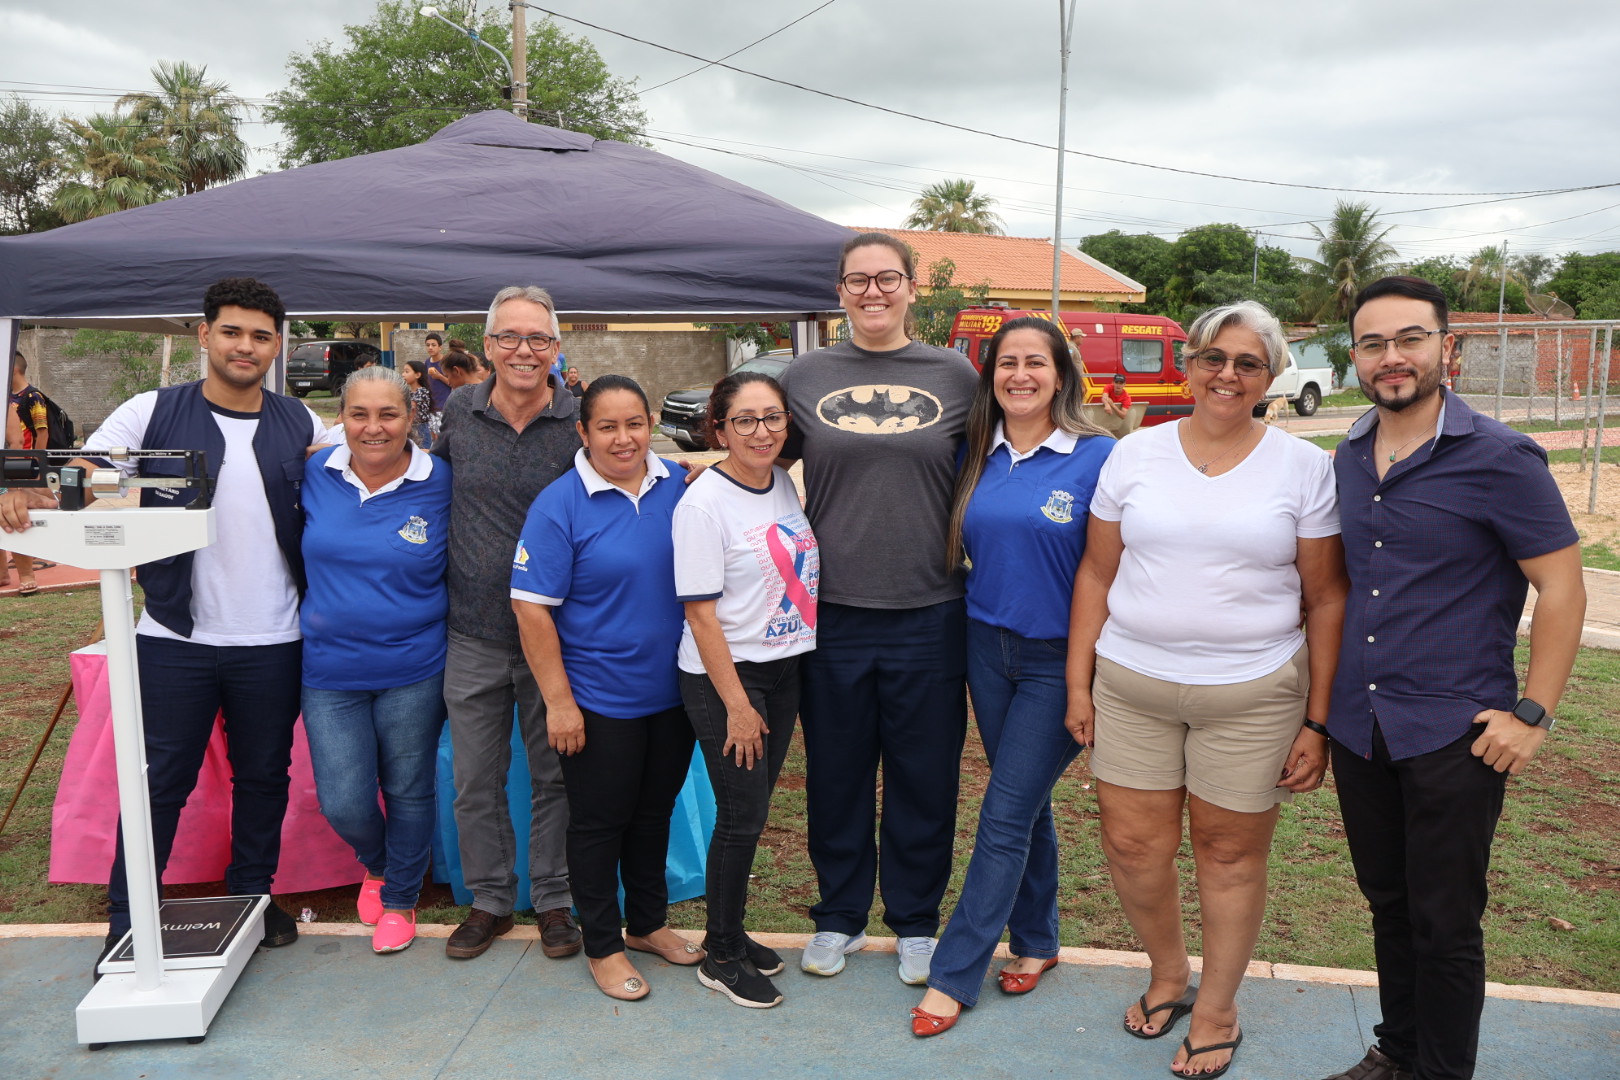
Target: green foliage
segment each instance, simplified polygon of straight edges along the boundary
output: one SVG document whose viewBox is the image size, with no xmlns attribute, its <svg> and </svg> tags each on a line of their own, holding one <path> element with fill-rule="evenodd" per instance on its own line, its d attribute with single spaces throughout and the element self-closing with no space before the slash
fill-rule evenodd
<svg viewBox="0 0 1620 1080">
<path fill-rule="evenodd" d="M 1521 314 L 1530 312 L 1527 300 L 1525 282 L 1512 260 L 1508 260 L 1505 269 L 1502 250 L 1492 244 L 1478 250 L 1470 259 L 1468 266 L 1460 271 L 1458 282 L 1459 301 L 1455 306 L 1456 310 L 1479 312 L 1495 312 L 1499 310 L 1499 298 L 1504 312 Z"/>
<path fill-rule="evenodd" d="M 162 61 L 151 71 L 157 90 L 125 94 L 117 103 L 119 109 L 127 109 L 130 122 L 163 141 L 182 194 L 191 194 L 240 177 L 246 173 L 248 149 L 237 131 L 247 104 L 231 93 L 227 83 L 208 79 L 206 65 L 193 65 L 183 61 Z"/>
<path fill-rule="evenodd" d="M 1347 325 L 1342 323 L 1320 325 L 1316 333 L 1300 342 L 1302 346 L 1316 345 L 1321 347 L 1326 354 L 1333 371 L 1335 384 L 1342 385 L 1352 363 L 1349 347 L 1350 340 Z"/>
<path fill-rule="evenodd" d="M 1327 230 L 1313 223 L 1309 226 L 1318 240 L 1319 254 L 1317 259 L 1302 258 L 1297 261 L 1305 275 L 1300 299 L 1305 317 L 1311 321 L 1340 321 L 1346 318 L 1350 304 L 1360 288 L 1386 273 L 1395 261 L 1396 251 L 1386 240 L 1393 227 L 1383 225 L 1368 203 L 1338 201 Z"/>
<path fill-rule="evenodd" d="M 1280 282 L 1263 278 L 1254 281 L 1252 271 L 1235 272 L 1228 270 L 1218 270 L 1213 272 L 1195 271 L 1186 301 L 1173 316 L 1185 327 L 1204 310 L 1242 300 L 1254 300 L 1264 305 L 1283 322 L 1297 321 L 1300 311 L 1297 286 L 1291 282 Z"/>
<path fill-rule="evenodd" d="M 1152 314 L 1165 314 L 1165 288 L 1173 272 L 1173 246 L 1171 242 L 1152 234 L 1125 234 L 1117 229 L 1085 237 L 1078 245 L 1082 251 L 1133 279 L 1146 289 L 1146 302 L 1132 309 Z"/>
<path fill-rule="evenodd" d="M 753 344 L 760 353 L 776 349 L 778 340 L 790 336 L 791 328 L 787 323 L 696 323 L 697 328 L 711 330 L 719 340 Z"/>
<path fill-rule="evenodd" d="M 1257 246 L 1253 235 L 1234 224 L 1217 223 L 1187 230 L 1173 243 L 1151 234 L 1126 235 L 1116 230 L 1084 238 L 1080 249 L 1145 286 L 1147 301 L 1130 308 L 1177 319 L 1184 325 L 1207 308 L 1243 299 L 1259 301 L 1285 321 L 1298 317 L 1297 295 L 1300 272 L 1288 252 L 1272 246 Z"/>
<path fill-rule="evenodd" d="M 994 212 L 995 200 L 976 191 L 974 182 L 965 178 L 938 182 L 927 187 L 913 203 L 911 213 L 904 223 L 904 228 L 937 231 L 999 235 L 1004 234 L 1004 221 Z"/>
<path fill-rule="evenodd" d="M 265 115 L 287 132 L 281 162 L 288 167 L 418 144 L 451 121 L 472 113 L 510 106 L 501 94 L 508 81 L 507 69 L 489 52 L 438 19 L 420 16 L 416 0 L 381 0 L 370 23 L 345 26 L 346 44 L 340 48 L 325 40 L 288 58 L 289 87 L 275 93 Z M 580 131 L 602 139 L 633 140 L 647 123 L 630 82 L 611 75 L 594 46 L 584 38 L 569 37 L 547 18 L 528 26 L 527 57 L 530 117 L 537 122 Z M 510 25 L 505 7 L 490 8 L 476 15 L 471 27 L 493 47 L 510 56 Z"/>
<path fill-rule="evenodd" d="M 77 222 L 158 201 L 175 193 L 178 178 L 170 162 L 165 141 L 117 115 L 95 115 L 84 121 L 66 120 L 67 144 L 63 159 L 71 178 L 58 187 L 53 200 L 54 208 L 66 222 Z"/>
<path fill-rule="evenodd" d="M 59 226 L 63 221 L 53 208 L 53 194 L 63 174 L 61 128 L 50 114 L 14 94 L 0 96 L 0 235 L 36 232 Z"/>
<path fill-rule="evenodd" d="M 80 328 L 63 351 L 68 357 L 108 359 L 116 363 L 116 371 L 110 383 L 114 396 L 121 401 L 159 386 L 161 379 L 161 357 L 162 335 Z M 171 374 L 192 364 L 195 358 L 192 349 L 176 341 L 170 356 Z M 172 378 L 175 383 L 184 378 Z"/>
<path fill-rule="evenodd" d="M 1620 252 L 1606 252 L 1588 255 L 1573 252 L 1564 256 L 1559 272 L 1544 284 L 1543 291 L 1557 294 L 1559 298 L 1575 307 L 1578 317 L 1583 319 L 1606 318 L 1620 318 Z"/>
<path fill-rule="evenodd" d="M 1465 270 L 1455 258 L 1448 256 L 1435 256 L 1408 264 L 1400 268 L 1402 273 L 1429 281 L 1441 289 L 1451 310 L 1464 310 L 1460 283 Z"/>
<path fill-rule="evenodd" d="M 910 307 L 910 315 L 914 323 L 912 335 L 914 339 L 943 347 L 949 344 L 951 327 L 957 313 L 964 308 L 985 305 L 988 294 L 988 281 L 964 288 L 954 283 L 955 263 L 944 257 L 929 266 L 927 288 Z"/>
</svg>

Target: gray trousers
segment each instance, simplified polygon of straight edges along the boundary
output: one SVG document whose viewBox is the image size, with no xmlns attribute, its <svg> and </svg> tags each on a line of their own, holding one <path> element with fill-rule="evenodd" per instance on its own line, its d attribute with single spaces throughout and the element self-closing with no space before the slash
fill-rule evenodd
<svg viewBox="0 0 1620 1080">
<path fill-rule="evenodd" d="M 569 811 L 558 754 L 548 745 L 543 698 L 518 644 L 468 637 L 450 629 L 444 688 L 454 758 L 455 812 L 463 877 L 474 896 L 473 906 L 501 917 L 516 907 L 515 839 L 505 786 L 510 760 L 510 740 L 515 704 L 532 780 L 529 862 L 532 904 L 536 911 L 573 907 L 565 853 Z"/>
</svg>

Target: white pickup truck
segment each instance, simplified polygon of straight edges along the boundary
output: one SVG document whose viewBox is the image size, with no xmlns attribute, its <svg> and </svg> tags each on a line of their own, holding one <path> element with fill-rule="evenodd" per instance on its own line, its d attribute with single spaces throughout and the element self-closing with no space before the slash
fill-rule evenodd
<svg viewBox="0 0 1620 1080">
<path fill-rule="evenodd" d="M 1290 354 L 1286 367 L 1271 383 L 1265 398 L 1255 410 L 1255 415 L 1261 415 L 1269 404 L 1279 398 L 1285 398 L 1299 415 L 1308 417 L 1316 413 L 1323 399 L 1332 389 L 1332 368 L 1300 368 L 1294 356 Z"/>
</svg>

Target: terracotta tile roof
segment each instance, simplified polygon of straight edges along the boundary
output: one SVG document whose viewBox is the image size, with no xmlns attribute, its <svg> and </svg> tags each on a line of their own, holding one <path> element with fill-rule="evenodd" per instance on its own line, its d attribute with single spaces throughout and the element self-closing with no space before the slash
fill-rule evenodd
<svg viewBox="0 0 1620 1080">
<path fill-rule="evenodd" d="M 961 286 L 988 280 L 993 290 L 1051 290 L 1052 248 L 1050 240 L 934 231 L 887 229 L 860 230 L 886 233 L 909 243 L 918 255 L 920 272 L 941 258 L 950 258 L 956 265 L 955 282 Z M 1061 289 L 1066 293 L 1134 295 L 1142 290 L 1127 278 L 1093 266 L 1065 251 L 1062 257 Z"/>
<path fill-rule="evenodd" d="M 1461 323 L 1533 322 L 1547 322 L 1546 318 L 1540 315 L 1507 313 L 1500 317 L 1494 312 L 1462 312 L 1453 310 L 1448 313 L 1448 322 L 1453 325 Z"/>
</svg>

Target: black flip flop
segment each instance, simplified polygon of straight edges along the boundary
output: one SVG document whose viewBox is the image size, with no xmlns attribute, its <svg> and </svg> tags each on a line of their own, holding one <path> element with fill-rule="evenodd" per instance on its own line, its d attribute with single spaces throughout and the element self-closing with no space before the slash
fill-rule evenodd
<svg viewBox="0 0 1620 1080">
<path fill-rule="evenodd" d="M 1197 995 L 1197 985 L 1190 986 L 1180 1000 L 1162 1003 L 1150 1008 L 1147 1004 L 1145 994 L 1139 998 L 1139 1007 L 1143 1015 L 1144 1025 L 1151 1022 L 1152 1015 L 1167 1009 L 1171 1010 L 1169 1018 L 1160 1026 L 1158 1031 L 1148 1034 L 1141 1030 L 1133 1029 L 1122 1020 L 1122 1026 L 1127 1033 L 1139 1039 L 1150 1040 L 1164 1036 L 1185 1016 L 1191 1012 Z"/>
<path fill-rule="evenodd" d="M 1181 1077 L 1196 1077 L 1202 1080 L 1211 1080 L 1226 1073 L 1235 1059 L 1235 1051 L 1244 1039 L 1241 1028 L 1234 1040 L 1195 1048 L 1190 1044 L 1190 1037 L 1184 1037 L 1183 1046 L 1187 1053 L 1187 1059 L 1189 1063 L 1192 1057 L 1222 1049 L 1232 1049 L 1234 1053 L 1225 1064 L 1212 1072 L 1186 1073 L 1171 1069 L 1172 1074 Z"/>
</svg>

